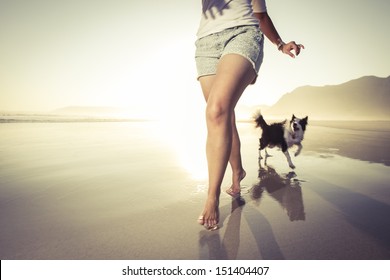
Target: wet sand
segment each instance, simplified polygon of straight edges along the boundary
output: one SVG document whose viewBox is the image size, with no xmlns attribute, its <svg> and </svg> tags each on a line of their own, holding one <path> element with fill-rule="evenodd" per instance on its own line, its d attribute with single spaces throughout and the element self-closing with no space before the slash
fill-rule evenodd
<svg viewBox="0 0 390 280">
<path fill-rule="evenodd" d="M 184 132 L 180 129 L 164 128 L 158 124 L 146 122 L 46 123 L 0 123 L 0 259 L 56 259 L 92 259 L 142 259 L 289 259 L 390 259 L 390 253 L 390 148 L 390 129 L 371 129 L 348 126 L 309 124 L 301 156 L 292 159 L 297 168 L 293 172 L 289 169 L 283 154 L 275 149 L 269 151 L 274 156 L 258 162 L 258 132 L 250 124 L 240 123 L 243 159 L 248 176 L 243 180 L 242 198 L 234 201 L 226 194 L 221 195 L 221 229 L 210 233 L 198 225 L 196 220 L 202 209 L 207 189 L 204 171 L 204 135 L 195 129 Z M 228 170 L 223 185 L 225 189 L 229 187 L 231 174 Z"/>
</svg>

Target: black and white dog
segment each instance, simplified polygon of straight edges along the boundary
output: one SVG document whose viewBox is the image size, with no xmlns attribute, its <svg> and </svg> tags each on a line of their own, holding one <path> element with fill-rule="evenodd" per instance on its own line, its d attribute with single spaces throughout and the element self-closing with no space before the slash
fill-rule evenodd
<svg viewBox="0 0 390 280">
<path fill-rule="evenodd" d="M 297 118 L 294 114 L 288 124 L 286 120 L 279 123 L 274 123 L 270 125 L 267 124 L 259 111 L 254 118 L 256 123 L 256 127 L 260 127 L 262 130 L 262 135 L 260 139 L 259 155 L 259 159 L 262 158 L 261 154 L 261 150 L 265 149 L 265 153 L 267 158 L 269 156 L 266 149 L 268 147 L 272 148 L 276 146 L 280 148 L 286 157 L 289 165 L 293 170 L 295 167 L 291 160 L 288 149 L 294 145 L 298 146 L 295 156 L 299 155 L 302 149 L 302 145 L 301 142 L 303 141 L 304 135 L 308 121 L 308 117 L 301 119 Z"/>
</svg>

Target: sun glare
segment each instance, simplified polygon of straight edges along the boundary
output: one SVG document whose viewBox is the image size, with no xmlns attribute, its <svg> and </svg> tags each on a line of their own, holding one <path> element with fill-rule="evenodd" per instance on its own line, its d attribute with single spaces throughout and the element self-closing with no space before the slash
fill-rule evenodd
<svg viewBox="0 0 390 280">
<path fill-rule="evenodd" d="M 166 143 L 169 147 L 173 149 L 179 164 L 186 172 L 188 172 L 193 180 L 201 181 L 207 179 L 207 164 L 205 150 L 206 128 L 202 121 L 201 121 L 195 117 L 194 118 L 178 119 L 167 119 L 159 121 L 159 130 L 160 140 Z M 199 114 L 195 114 L 196 117 Z"/>
</svg>

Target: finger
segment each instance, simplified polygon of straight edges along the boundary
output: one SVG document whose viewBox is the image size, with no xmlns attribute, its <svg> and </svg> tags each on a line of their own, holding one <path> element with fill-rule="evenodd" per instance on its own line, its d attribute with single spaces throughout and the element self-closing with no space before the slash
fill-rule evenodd
<svg viewBox="0 0 390 280">
<path fill-rule="evenodd" d="M 289 51 L 285 54 L 288 54 L 290 57 L 295 58 L 295 55 L 290 51 Z"/>
<path fill-rule="evenodd" d="M 301 50 L 301 49 L 305 49 L 305 47 L 301 44 L 296 45 L 298 46 L 299 52 L 300 54 Z"/>
<path fill-rule="evenodd" d="M 289 44 L 288 48 L 287 53 L 290 57 L 295 58 L 295 56 L 292 51 L 295 51 L 293 52 L 297 53 L 297 51 L 294 45 L 290 44 Z"/>
<path fill-rule="evenodd" d="M 294 46 L 295 52 L 297 56 L 300 54 L 301 50 L 301 48 L 304 49 L 304 46 L 300 44 L 298 44 Z"/>
<path fill-rule="evenodd" d="M 296 55 L 298 56 L 300 53 L 300 47 L 298 46 L 296 46 L 295 51 Z"/>
<path fill-rule="evenodd" d="M 294 43 L 293 46 L 293 48 L 296 54 L 298 55 L 300 52 L 300 46 L 299 45 Z"/>
<path fill-rule="evenodd" d="M 293 58 L 295 58 L 295 55 L 291 52 L 292 48 L 288 48 L 285 50 L 283 50 L 283 54 L 284 53 L 288 55 Z"/>
</svg>

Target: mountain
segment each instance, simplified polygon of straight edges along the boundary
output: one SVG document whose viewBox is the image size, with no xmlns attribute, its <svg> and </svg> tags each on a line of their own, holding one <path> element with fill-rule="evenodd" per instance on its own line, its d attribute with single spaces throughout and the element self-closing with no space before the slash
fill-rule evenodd
<svg viewBox="0 0 390 280">
<path fill-rule="evenodd" d="M 245 121 L 245 122 L 249 120 L 252 121 L 252 118 L 257 111 L 265 112 L 270 109 L 270 106 L 266 105 L 261 105 L 251 106 L 240 104 L 238 104 L 235 110 L 236 118 L 236 120 L 241 121 Z"/>
<path fill-rule="evenodd" d="M 390 112 L 389 108 L 390 102 L 390 76 L 386 78 L 382 78 L 373 76 L 368 76 L 349 81 L 339 85 L 330 85 L 321 87 L 311 86 L 306 86 L 300 87 L 291 92 L 286 94 L 273 106 L 263 111 L 264 115 L 281 116 L 286 117 L 292 114 L 299 116 L 304 116 L 308 115 L 310 119 L 318 119 L 359 120 L 390 120 Z"/>
</svg>

